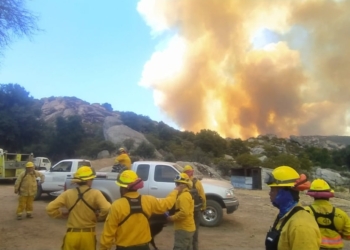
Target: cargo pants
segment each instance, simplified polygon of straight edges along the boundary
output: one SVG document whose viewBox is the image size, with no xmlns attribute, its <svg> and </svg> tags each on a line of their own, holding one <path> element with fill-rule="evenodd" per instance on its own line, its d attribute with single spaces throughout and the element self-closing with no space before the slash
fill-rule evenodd
<svg viewBox="0 0 350 250">
<path fill-rule="evenodd" d="M 91 232 L 67 232 L 63 240 L 63 243 L 61 247 L 61 250 L 74 250 L 78 249 L 91 250 L 96 250 L 96 242 L 97 244 L 95 231 Z"/>
<path fill-rule="evenodd" d="M 190 232 L 183 230 L 175 230 L 174 245 L 174 246 L 173 250 L 192 250 L 193 246 L 193 244 L 192 246 L 194 232 Z"/>
<path fill-rule="evenodd" d="M 17 216 L 21 216 L 24 210 L 26 210 L 27 215 L 31 215 L 33 211 L 33 206 L 34 196 L 23 196 L 19 195 L 18 202 L 17 212 Z"/>
</svg>

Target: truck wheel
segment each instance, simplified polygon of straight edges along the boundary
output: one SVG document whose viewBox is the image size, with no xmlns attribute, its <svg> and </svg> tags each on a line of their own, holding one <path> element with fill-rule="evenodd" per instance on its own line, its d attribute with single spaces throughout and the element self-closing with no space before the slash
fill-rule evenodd
<svg viewBox="0 0 350 250">
<path fill-rule="evenodd" d="M 39 200 L 42 194 L 42 188 L 40 184 L 38 184 L 37 187 L 37 192 L 34 198 L 34 200 Z"/>
<path fill-rule="evenodd" d="M 201 218 L 200 224 L 203 226 L 209 227 L 213 227 L 217 226 L 221 223 L 223 216 L 223 209 L 219 203 L 213 200 L 207 200 L 207 206 L 205 210 L 203 212 Z"/>
</svg>

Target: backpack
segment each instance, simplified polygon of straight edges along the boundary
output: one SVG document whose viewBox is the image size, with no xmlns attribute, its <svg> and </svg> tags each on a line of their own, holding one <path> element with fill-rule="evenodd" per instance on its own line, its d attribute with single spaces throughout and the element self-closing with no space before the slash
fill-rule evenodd
<svg viewBox="0 0 350 250">
<path fill-rule="evenodd" d="M 334 222 L 335 214 L 335 207 L 333 207 L 332 212 L 327 214 L 324 214 L 316 212 L 314 208 L 313 208 L 312 205 L 309 206 L 313 213 L 316 221 L 319 227 L 319 228 L 323 228 L 332 230 L 338 233 L 339 235 L 339 233 L 336 227 L 335 226 Z M 320 224 L 319 225 L 318 218 L 323 218 L 324 220 L 322 221 L 327 222 L 331 222 L 327 225 L 324 225 Z"/>
<path fill-rule="evenodd" d="M 202 199 L 200 196 L 198 191 L 195 186 L 198 180 L 195 178 L 193 178 L 192 183 L 193 181 L 193 185 L 189 192 L 190 192 L 191 195 L 193 200 L 194 200 L 194 211 L 200 211 L 201 208 L 203 204 Z"/>
<path fill-rule="evenodd" d="M 141 195 L 140 195 L 136 198 L 132 198 L 124 196 L 121 198 L 125 198 L 128 202 L 130 207 L 130 212 L 118 225 L 119 228 L 126 220 L 128 220 L 131 215 L 140 213 L 144 215 L 147 219 L 147 220 L 149 219 L 145 212 L 143 211 L 141 201 Z"/>
</svg>

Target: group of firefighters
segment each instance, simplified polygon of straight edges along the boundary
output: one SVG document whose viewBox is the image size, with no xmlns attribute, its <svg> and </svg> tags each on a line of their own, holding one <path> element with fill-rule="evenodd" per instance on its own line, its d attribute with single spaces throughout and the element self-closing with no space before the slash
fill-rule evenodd
<svg viewBox="0 0 350 250">
<path fill-rule="evenodd" d="M 140 195 L 138 190 L 143 188 L 143 181 L 134 171 L 130 170 L 130 158 L 126 165 L 127 170 L 122 171 L 117 178 L 116 183 L 120 188 L 121 198 L 116 200 L 111 204 L 106 200 L 100 191 L 90 188 L 96 175 L 92 167 L 84 166 L 79 168 L 72 179 L 77 185 L 77 189 L 68 189 L 47 205 L 46 211 L 49 216 L 55 218 L 67 218 L 67 229 L 61 249 L 66 250 L 95 250 L 97 245 L 95 228 L 97 221 L 105 220 L 103 231 L 101 235 L 99 250 L 109 250 L 114 245 L 120 250 L 149 250 L 149 244 L 151 237 L 148 218 L 153 214 L 165 214 L 168 221 L 174 223 L 174 245 L 173 250 L 198 250 L 198 231 L 201 213 L 206 207 L 206 198 L 201 182 L 193 177 L 194 169 L 189 165 L 185 166 L 182 172 L 174 179 L 175 187 L 166 198 L 158 199 L 150 195 Z M 280 210 L 273 225 L 267 234 L 265 241 L 265 250 L 338 250 L 343 249 L 343 239 L 350 240 L 350 220 L 347 214 L 339 208 L 335 208 L 328 200 L 334 196 L 334 192 L 324 179 L 316 179 L 311 184 L 303 174 L 299 175 L 293 168 L 286 166 L 276 167 L 267 177 L 266 184 L 270 186 L 270 198 L 273 205 Z M 19 195 L 19 204 L 17 210 L 17 218 L 21 220 L 24 209 L 28 218 L 32 218 L 33 202 L 37 187 L 36 177 L 44 181 L 44 176 L 39 172 L 34 170 L 34 165 L 28 161 L 25 171 L 18 178 L 15 185 L 15 193 Z M 307 190 L 307 194 L 315 199 L 311 206 L 302 207 L 299 201 L 299 192 Z M 200 206 L 194 200 L 191 190 L 196 190 L 201 199 Z M 175 214 L 169 215 L 168 211 L 172 209 L 175 204 Z M 127 155 L 124 149 L 119 152 L 125 155 L 119 158 L 125 159 Z M 67 210 L 63 211 L 64 206 Z"/>
</svg>

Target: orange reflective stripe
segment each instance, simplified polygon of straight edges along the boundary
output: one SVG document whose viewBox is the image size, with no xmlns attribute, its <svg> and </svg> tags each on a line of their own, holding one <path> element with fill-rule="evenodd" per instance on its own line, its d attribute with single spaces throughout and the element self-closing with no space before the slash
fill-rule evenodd
<svg viewBox="0 0 350 250">
<path fill-rule="evenodd" d="M 320 243 L 324 246 L 333 246 L 331 247 L 337 246 L 335 245 L 341 246 L 343 245 L 343 241 L 340 235 L 337 236 L 332 238 L 324 237 L 322 237 L 322 243 Z"/>
</svg>

